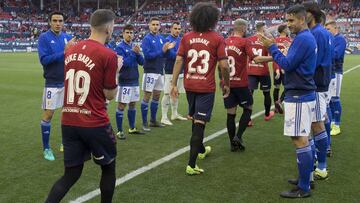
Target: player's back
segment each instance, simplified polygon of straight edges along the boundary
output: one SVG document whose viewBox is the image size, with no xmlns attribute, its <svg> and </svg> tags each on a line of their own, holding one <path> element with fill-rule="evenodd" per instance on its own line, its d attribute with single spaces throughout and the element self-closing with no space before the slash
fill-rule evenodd
<svg viewBox="0 0 360 203">
<path fill-rule="evenodd" d="M 227 53 L 228 55 L 228 59 L 230 70 L 230 87 L 244 87 L 248 86 L 248 77 L 247 73 L 248 63 L 248 59 L 250 56 L 251 60 L 254 56 L 254 55 L 251 49 L 250 50 L 249 41 L 245 38 L 243 38 L 235 36 L 231 36 L 225 40 Z"/>
<path fill-rule="evenodd" d="M 178 55 L 185 57 L 184 76 L 185 77 L 184 84 L 186 91 L 201 92 L 215 92 L 215 72 L 217 61 L 224 59 L 228 59 L 225 50 L 225 45 L 224 38 L 217 33 L 213 31 L 208 32 L 201 33 L 197 32 L 190 32 L 184 35 L 181 41 L 180 46 L 178 51 Z"/>
<path fill-rule="evenodd" d="M 283 54 L 286 53 L 286 52 L 287 47 L 291 44 L 291 39 L 288 37 L 282 37 L 280 36 L 276 38 L 275 37 L 275 41 L 279 49 Z M 275 70 L 280 68 L 278 64 L 275 62 L 273 62 L 273 69 Z"/>
<path fill-rule="evenodd" d="M 249 61 L 248 72 L 249 75 L 257 75 L 261 76 L 265 75 L 269 75 L 268 64 L 269 63 L 258 63 L 258 64 L 253 61 Z M 267 48 L 262 45 L 258 40 L 258 37 L 256 35 L 246 38 L 250 41 L 250 45 L 252 52 L 253 50 L 254 55 L 261 56 L 268 56 L 268 52 Z"/>
<path fill-rule="evenodd" d="M 70 48 L 65 54 L 65 87 L 64 104 L 62 118 L 62 124 L 67 125 L 83 127 L 94 127 L 106 125 L 109 121 L 106 111 L 104 89 L 112 89 L 116 88 L 117 57 L 115 52 L 96 41 L 92 40 L 84 40 Z"/>
</svg>

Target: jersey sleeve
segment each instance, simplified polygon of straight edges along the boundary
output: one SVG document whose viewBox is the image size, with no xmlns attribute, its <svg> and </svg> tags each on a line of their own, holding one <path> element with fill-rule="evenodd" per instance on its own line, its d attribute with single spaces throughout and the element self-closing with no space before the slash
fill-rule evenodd
<svg viewBox="0 0 360 203">
<path fill-rule="evenodd" d="M 105 66 L 104 75 L 104 84 L 103 84 L 105 89 L 113 89 L 117 87 L 116 81 L 117 63 L 117 57 L 115 54 L 111 54 L 111 56 L 109 56 L 107 63 Z"/>
<path fill-rule="evenodd" d="M 141 47 L 143 51 L 144 57 L 146 59 L 151 60 L 156 58 L 157 57 L 162 55 L 162 50 L 157 50 L 152 47 L 150 41 L 149 43 L 149 39 L 146 37 L 145 37 L 142 42 Z"/>
<path fill-rule="evenodd" d="M 40 63 L 44 66 L 57 62 L 64 61 L 64 52 L 53 53 L 50 48 L 49 45 L 50 42 L 46 39 L 45 35 L 41 35 L 39 38 L 38 45 L 38 53 L 40 61 Z"/>
<path fill-rule="evenodd" d="M 222 37 L 220 38 L 219 39 L 219 43 L 217 49 L 217 55 L 218 61 L 225 59 L 229 58 L 228 57 L 225 49 L 226 47 L 225 41 L 223 37 Z"/>
</svg>

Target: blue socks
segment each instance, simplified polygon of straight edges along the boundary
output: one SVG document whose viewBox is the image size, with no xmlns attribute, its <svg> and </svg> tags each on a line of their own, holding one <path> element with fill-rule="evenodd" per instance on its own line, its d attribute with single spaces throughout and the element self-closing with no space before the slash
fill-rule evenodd
<svg viewBox="0 0 360 203">
<path fill-rule="evenodd" d="M 130 109 L 129 107 L 128 112 L 128 117 L 129 125 L 130 129 L 134 129 L 135 127 L 136 110 L 134 107 L 134 109 Z"/>
<path fill-rule="evenodd" d="M 116 122 L 118 130 L 118 131 L 122 132 L 123 130 L 122 124 L 123 122 L 123 116 L 124 112 L 123 110 L 118 108 L 116 111 Z"/>
<path fill-rule="evenodd" d="M 150 105 L 151 117 L 150 121 L 154 122 L 155 120 L 156 122 L 156 116 L 158 108 L 159 102 L 160 101 L 152 100 Z"/>
<path fill-rule="evenodd" d="M 313 158 L 315 161 L 317 158 L 316 151 L 315 142 L 314 144 L 314 139 L 312 138 L 310 139 L 309 140 L 309 146 L 310 146 Z"/>
<path fill-rule="evenodd" d="M 328 136 L 326 132 L 327 131 L 323 131 L 318 134 L 314 136 L 316 148 L 317 148 L 317 156 L 318 164 L 317 168 L 321 169 L 322 170 L 326 169 L 327 165 L 326 164 L 326 156 L 328 144 Z"/>
<path fill-rule="evenodd" d="M 328 138 L 328 145 L 327 149 L 329 150 L 331 147 L 330 148 L 331 144 L 331 135 L 330 137 L 331 126 L 332 114 L 330 106 L 327 106 L 327 117 L 328 117 L 326 121 L 325 122 L 326 134 L 327 132 Z"/>
<path fill-rule="evenodd" d="M 145 101 L 143 100 L 141 103 L 141 109 L 143 124 L 147 124 L 147 120 L 148 106 L 149 104 Z"/>
<path fill-rule="evenodd" d="M 43 149 L 48 149 L 50 148 L 49 144 L 50 132 L 51 127 L 51 123 L 52 122 L 48 121 L 41 120 L 41 124 L 40 122 L 42 137 Z"/>
<path fill-rule="evenodd" d="M 331 109 L 333 114 L 333 118 L 332 118 L 334 123 L 339 126 L 340 125 L 340 121 L 341 117 L 342 109 L 340 101 L 340 98 L 338 97 L 334 97 L 330 100 L 332 101 Z"/>
<path fill-rule="evenodd" d="M 313 170 L 313 163 L 314 165 L 313 157 L 312 153 L 311 146 L 307 146 L 305 147 L 296 149 L 297 156 L 297 160 L 299 176 L 298 187 L 307 192 L 310 190 L 310 175 Z"/>
</svg>

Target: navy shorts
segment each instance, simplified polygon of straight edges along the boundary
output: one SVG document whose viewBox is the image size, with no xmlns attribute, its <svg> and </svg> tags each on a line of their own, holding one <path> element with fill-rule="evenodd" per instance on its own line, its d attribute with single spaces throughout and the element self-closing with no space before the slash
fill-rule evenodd
<svg viewBox="0 0 360 203">
<path fill-rule="evenodd" d="M 197 120 L 201 120 L 207 122 L 211 121 L 210 120 L 212 111 L 214 103 L 215 93 L 201 93 L 191 92 L 187 91 L 186 93 L 188 102 L 189 113 L 187 114 Z"/>
<path fill-rule="evenodd" d="M 265 76 L 249 75 L 248 77 L 249 85 L 249 89 L 252 90 L 258 89 L 258 85 L 260 82 L 260 90 L 265 91 L 270 90 L 271 88 L 271 80 L 270 75 Z"/>
<path fill-rule="evenodd" d="M 253 104 L 253 98 L 251 93 L 248 87 L 239 87 L 235 88 L 230 88 L 230 93 L 228 97 L 224 98 L 224 104 L 226 109 L 232 108 L 237 106 L 238 105 L 244 108 L 249 107 Z"/>
<path fill-rule="evenodd" d="M 284 79 L 284 75 L 280 70 L 280 76 L 277 80 L 276 78 L 275 80 L 276 72 L 273 72 L 273 77 L 274 83 L 273 81 L 274 86 L 280 85 L 285 83 L 283 83 Z"/>
<path fill-rule="evenodd" d="M 82 164 L 86 161 L 90 159 L 92 154 L 93 159 L 96 164 L 102 165 L 106 165 L 112 162 L 115 158 L 117 153 L 116 146 L 116 140 L 111 124 L 106 125 L 106 126 L 90 128 L 71 126 L 62 125 L 62 134 L 64 150 L 64 165 L 67 167 L 77 166 Z"/>
</svg>

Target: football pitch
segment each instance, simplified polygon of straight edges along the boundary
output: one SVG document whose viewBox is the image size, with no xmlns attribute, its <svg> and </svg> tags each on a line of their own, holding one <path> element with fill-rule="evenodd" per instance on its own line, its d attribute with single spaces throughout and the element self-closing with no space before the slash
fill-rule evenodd
<svg viewBox="0 0 360 203">
<path fill-rule="evenodd" d="M 205 170 L 204 174 L 197 176 L 184 175 L 189 153 L 184 147 L 188 146 L 191 133 L 191 121 L 175 121 L 173 126 L 153 130 L 145 135 L 128 135 L 126 141 L 118 140 L 117 145 L 118 151 L 116 173 L 121 182 L 115 189 L 113 202 L 285 202 L 289 201 L 304 202 L 360 202 L 360 118 L 360 56 L 348 55 L 345 58 L 344 71 L 353 69 L 344 75 L 341 96 L 343 110 L 341 130 L 342 134 L 332 138 L 333 157 L 328 158 L 329 180 L 317 182 L 311 198 L 299 200 L 287 200 L 279 197 L 279 192 L 290 189 L 287 179 L 296 177 L 297 173 L 295 150 L 289 138 L 283 136 L 283 117 L 277 114 L 271 121 L 265 122 L 261 113 L 254 121 L 254 127 L 248 128 L 244 135 L 246 151 L 234 153 L 230 152 L 227 133 L 220 133 L 226 126 L 226 114 L 220 92 L 218 87 L 211 122 L 206 125 L 205 136 L 217 136 L 205 144 L 212 146 L 212 153 L 204 160 L 198 160 L 197 164 Z M 0 54 L 0 198 L 0 202 L 43 202 L 53 184 L 63 173 L 63 154 L 58 150 L 61 142 L 60 119 L 60 110 L 56 111 L 52 124 L 50 142 L 56 157 L 55 162 L 45 161 L 43 157 L 40 131 L 41 101 L 44 81 L 40 64 L 36 53 L 21 53 L 17 54 Z M 87 202 L 101 202 L 98 195 L 87 195 L 98 188 L 101 171 L 99 166 L 90 161 L 85 164 L 82 176 L 62 201 L 84 200 L 87 196 L 92 198 Z M 254 114 L 263 110 L 263 97 L 261 92 L 257 91 L 254 96 Z M 113 126 L 116 131 L 115 118 L 116 103 L 112 101 L 108 109 Z M 187 106 L 185 95 L 180 95 L 179 112 L 186 116 Z M 140 129 L 141 119 L 140 110 L 138 107 L 136 124 Z M 124 119 L 124 129 L 128 129 L 127 119 Z M 242 111 L 238 109 L 237 121 Z M 161 117 L 161 107 L 157 117 Z"/>
</svg>

